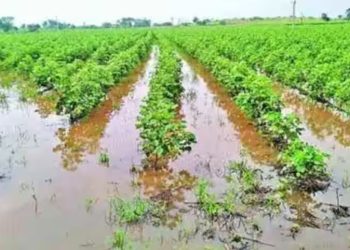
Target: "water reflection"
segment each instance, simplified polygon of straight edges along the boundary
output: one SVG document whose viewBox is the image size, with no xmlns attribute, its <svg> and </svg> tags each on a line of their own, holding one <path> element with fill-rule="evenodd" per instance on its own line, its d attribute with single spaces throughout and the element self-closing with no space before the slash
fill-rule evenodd
<svg viewBox="0 0 350 250">
<path fill-rule="evenodd" d="M 184 170 L 177 172 L 168 167 L 161 168 L 163 169 L 146 168 L 138 172 L 136 179 L 137 184 L 139 185 L 144 195 L 154 201 L 159 202 L 159 201 L 166 205 L 166 214 L 160 217 L 159 223 L 171 229 L 175 228 L 182 220 L 181 206 L 183 206 L 186 199 L 186 194 L 193 189 L 197 181 L 197 177 L 193 176 L 188 172 Z"/>
<path fill-rule="evenodd" d="M 237 144 L 241 144 L 250 156 L 253 161 L 258 164 L 272 165 L 276 165 L 278 152 L 273 148 L 265 138 L 261 136 L 253 124 L 242 112 L 235 104 L 232 99 L 208 71 L 194 60 L 184 55 L 185 59 L 194 70 L 194 72 L 185 62 L 184 73 L 184 85 L 186 89 L 185 99 L 186 103 L 190 110 L 192 120 L 190 124 L 199 134 L 210 136 L 215 131 L 221 131 L 222 138 L 218 138 L 217 152 L 212 155 L 213 158 L 220 158 L 220 154 L 229 148 L 223 144 L 230 140 L 230 135 L 226 135 L 223 131 L 228 130 L 232 132 L 231 126 L 236 130 L 235 136 L 238 136 L 239 140 L 233 143 Z M 203 122 L 207 123 L 209 127 L 199 128 Z M 224 145 L 224 148 L 220 151 L 220 145 Z M 216 112 L 218 108 L 224 112 Z M 203 129 L 206 131 L 198 131 Z"/>
<path fill-rule="evenodd" d="M 119 115 L 121 107 L 125 108 L 123 115 L 127 115 L 130 113 L 138 113 L 138 108 L 141 100 L 133 98 L 132 88 L 137 87 L 145 82 L 148 82 L 155 63 L 155 56 L 153 52 L 151 58 L 148 62 L 141 65 L 129 76 L 116 86 L 111 89 L 107 96 L 107 99 L 94 110 L 91 113 L 88 117 L 74 124 L 68 129 L 62 128 L 57 131 L 56 135 L 60 142 L 53 150 L 61 155 L 64 168 L 68 170 L 75 170 L 82 161 L 86 154 L 96 154 L 100 149 L 100 140 L 104 134 L 107 126 L 109 123 L 112 117 Z M 114 124 L 119 129 L 123 130 L 123 126 L 131 126 L 128 122 L 122 120 L 118 124 Z M 123 147 L 127 147 L 126 143 Z M 129 117 L 123 117 L 126 119 Z M 115 138 L 120 140 L 121 138 Z"/>
<path fill-rule="evenodd" d="M 350 146 L 350 121 L 347 121 L 340 115 L 333 112 L 323 105 L 307 100 L 306 98 L 299 95 L 294 91 L 288 90 L 283 90 L 283 99 L 287 106 L 300 116 L 306 122 L 308 127 L 313 133 L 317 138 L 322 140 L 327 137 L 332 136 L 336 140 L 342 145 L 346 147 Z"/>
</svg>

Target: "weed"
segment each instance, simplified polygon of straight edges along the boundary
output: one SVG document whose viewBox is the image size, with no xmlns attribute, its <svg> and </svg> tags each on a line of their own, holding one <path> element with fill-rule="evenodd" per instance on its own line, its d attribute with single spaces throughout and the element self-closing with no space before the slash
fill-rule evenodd
<svg viewBox="0 0 350 250">
<path fill-rule="evenodd" d="M 119 230 L 115 231 L 110 241 L 111 241 L 110 244 L 112 248 L 112 249 L 117 250 L 117 249 L 120 250 L 131 249 L 131 246 L 129 240 L 127 236 L 127 233 L 123 230 Z"/>
<path fill-rule="evenodd" d="M 217 200 L 214 194 L 209 194 L 208 189 L 209 185 L 207 181 L 203 180 L 199 180 L 199 181 L 196 188 L 196 194 L 199 204 L 200 207 L 208 216 L 213 217 L 220 215 L 222 213 L 223 209 L 217 201 Z"/>
<path fill-rule="evenodd" d="M 239 175 L 237 177 L 238 181 L 242 186 L 243 192 L 246 193 L 253 193 L 258 191 L 261 185 L 261 182 L 259 177 L 256 171 L 250 169 L 245 161 L 240 161 L 242 162 L 231 162 L 229 166 L 230 174 L 228 177 L 231 182 L 232 182 L 234 177 L 233 175 L 235 174 Z"/>
<path fill-rule="evenodd" d="M 101 152 L 99 156 L 99 162 L 102 164 L 109 165 L 110 159 L 108 153 L 109 152 L 104 151 L 106 152 Z"/>
<path fill-rule="evenodd" d="M 281 210 L 281 203 L 282 203 L 280 195 L 277 193 L 272 193 L 267 196 L 265 200 L 265 205 L 264 203 L 266 210 L 267 208 L 268 213 L 272 214 L 276 214 L 280 212 Z"/>
<path fill-rule="evenodd" d="M 90 212 L 94 204 L 96 204 L 97 200 L 96 198 L 86 198 L 85 201 L 85 207 L 87 212 Z"/>
<path fill-rule="evenodd" d="M 120 219 L 121 222 L 130 223 L 137 223 L 141 221 L 143 219 L 152 211 L 152 207 L 151 203 L 138 197 L 137 197 L 130 201 L 122 200 L 124 199 L 115 198 L 111 200 L 112 206 L 118 215 Z"/>
<path fill-rule="evenodd" d="M 342 186 L 345 190 L 346 189 L 350 188 L 350 172 L 347 170 L 346 169 L 344 177 L 342 179 Z"/>
</svg>

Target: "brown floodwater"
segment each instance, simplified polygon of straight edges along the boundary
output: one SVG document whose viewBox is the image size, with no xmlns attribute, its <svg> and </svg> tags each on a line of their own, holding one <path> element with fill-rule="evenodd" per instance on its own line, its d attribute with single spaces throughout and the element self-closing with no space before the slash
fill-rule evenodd
<svg viewBox="0 0 350 250">
<path fill-rule="evenodd" d="M 52 104 L 45 98 L 34 103 L 23 103 L 14 89 L 0 90 L 7 96 L 0 104 L 0 249 L 108 249 L 107 239 L 119 225 L 112 223 L 108 216 L 108 199 L 113 196 L 129 198 L 139 195 L 168 202 L 167 218 L 163 218 L 157 227 L 149 223 L 127 226 L 127 232 L 136 249 L 203 249 L 210 246 L 222 249 L 224 244 L 217 238 L 210 240 L 203 236 L 203 230 L 214 225 L 201 219 L 197 210 L 190 205 L 195 200 L 193 188 L 199 178 L 209 179 L 212 189 L 219 197 L 226 191 L 225 168 L 229 162 L 245 160 L 253 167 L 261 169 L 273 179 L 264 180 L 266 185 L 278 181 L 274 167 L 277 160 L 277 153 L 237 107 L 226 92 L 204 68 L 188 57 L 182 67 L 184 92 L 179 111 L 189 130 L 196 135 L 197 141 L 190 152 L 185 153 L 162 169 L 142 168 L 144 155 L 141 150 L 139 132 L 135 126 L 141 105 L 148 92 L 148 85 L 157 61 L 155 51 L 148 61 L 139 67 L 121 83 L 111 89 L 105 101 L 84 120 L 71 125 L 68 117 L 51 114 Z M 288 196 L 282 213 L 271 219 L 257 211 L 250 211 L 249 217 L 260 224 L 263 233 L 256 239 L 274 245 L 275 249 L 345 249 L 349 247 L 349 222 L 347 218 L 336 219 L 326 203 L 336 203 L 335 188 L 339 188 L 341 205 L 349 205 L 349 192 L 342 185 L 348 164 L 347 121 L 315 104 L 309 103 L 299 96 L 294 97 L 286 93 L 284 99 L 289 111 L 293 111 L 302 119 L 304 130 L 302 138 L 332 155 L 329 161 L 334 182 L 328 192 L 315 194 L 293 193 Z M 302 225 L 301 231 L 294 240 L 290 235 L 290 227 L 295 223 Z M 107 152 L 111 161 L 107 165 L 98 163 L 100 152 Z M 246 248 L 269 249 L 273 247 L 257 243 Z M 228 233 L 216 228 L 217 234 Z M 240 223 L 242 230 L 246 230 L 244 225 Z M 90 209 L 86 204 L 92 204 Z"/>
<path fill-rule="evenodd" d="M 350 120 L 338 112 L 332 110 L 324 105 L 315 102 L 301 95 L 296 91 L 283 87 L 279 84 L 275 84 L 275 90 L 281 94 L 284 103 L 286 107 L 285 112 L 289 113 L 292 112 L 300 118 L 303 131 L 301 137 L 303 140 L 315 146 L 329 155 L 328 166 L 332 179 L 330 187 L 325 192 L 319 192 L 313 195 L 305 193 L 293 192 L 287 196 L 287 201 L 291 209 L 296 212 L 292 222 L 296 222 L 304 227 L 301 234 L 297 239 L 306 249 L 348 249 L 350 246 L 349 232 L 350 228 L 350 218 L 338 218 L 329 210 L 336 205 L 338 196 L 340 205 L 345 206 L 350 206 L 350 177 L 349 173 L 350 159 Z"/>
<path fill-rule="evenodd" d="M 147 95 L 149 80 L 155 68 L 156 58 L 154 52 L 149 61 L 122 83 L 111 90 L 106 101 L 90 117 L 89 126 L 86 121 L 70 126 L 68 117 L 53 115 L 43 118 L 35 104 L 22 103 L 19 96 L 11 90 L 7 90 L 7 109 L 1 109 L 0 116 L 1 153 L 0 158 L 0 195 L 1 199 L 0 210 L 0 249 L 79 249 L 85 246 L 95 249 L 106 249 L 106 237 L 110 236 L 114 229 L 106 222 L 107 200 L 111 195 L 130 197 L 134 195 L 133 177 L 129 172 L 133 164 L 141 164 L 143 155 L 139 148 L 139 134 L 135 124 L 143 98 Z M 110 157 L 109 168 L 98 163 L 99 149 L 107 151 Z M 86 204 L 94 200 L 92 208 L 88 211 Z M 62 144 L 67 146 L 61 150 Z"/>
</svg>

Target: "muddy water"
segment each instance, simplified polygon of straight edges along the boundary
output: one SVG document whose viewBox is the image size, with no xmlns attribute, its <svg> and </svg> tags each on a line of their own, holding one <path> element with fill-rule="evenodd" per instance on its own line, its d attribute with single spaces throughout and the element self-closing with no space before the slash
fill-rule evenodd
<svg viewBox="0 0 350 250">
<path fill-rule="evenodd" d="M 130 197 L 134 191 L 132 175 L 128 172 L 133 164 L 139 164 L 143 156 L 138 147 L 138 132 L 135 126 L 136 119 L 142 99 L 147 95 L 147 85 L 157 62 L 153 53 L 149 62 L 122 83 L 111 90 L 107 100 L 87 120 L 69 127 L 68 118 L 51 115 L 44 119 L 37 111 L 37 105 L 19 102 L 19 96 L 12 91 L 7 92 L 7 108 L 2 108 L 0 114 L 0 133 L 1 137 L 0 172 L 2 177 L 0 183 L 0 236 L 0 249 L 79 249 L 83 247 L 89 247 L 93 249 L 105 249 L 106 237 L 112 234 L 112 227 L 106 222 L 107 198 L 111 195 Z M 110 163 L 108 167 L 98 163 L 99 152 L 102 149 L 110 154 Z M 93 204 L 90 210 L 87 206 L 88 202 Z"/>
<path fill-rule="evenodd" d="M 145 169 L 140 172 L 137 177 L 137 183 L 141 188 L 141 193 L 147 197 L 168 201 L 169 208 L 167 220 L 163 222 L 158 230 L 152 227 L 144 226 L 141 235 L 135 231 L 141 230 L 130 229 L 129 233 L 134 235 L 133 239 L 139 242 L 143 239 L 153 238 L 152 249 L 202 249 L 211 243 L 204 240 L 200 233 L 194 233 L 200 220 L 195 214 L 189 205 L 195 198 L 192 190 L 197 179 L 204 178 L 210 181 L 214 192 L 220 196 L 226 189 L 227 184 L 224 177 L 225 173 L 225 168 L 230 161 L 239 161 L 245 159 L 255 166 L 270 170 L 274 168 L 261 164 L 272 164 L 276 159 L 276 153 L 260 135 L 234 104 L 225 91 L 218 87 L 216 82 L 197 64 L 191 61 L 191 65 L 183 60 L 182 75 L 182 83 L 185 90 L 180 107 L 181 116 L 186 122 L 188 129 L 195 134 L 197 141 L 190 152 L 185 153 L 176 160 L 169 163 L 168 168 L 159 170 Z M 189 242 L 180 239 L 185 232 L 191 234 Z M 214 245 L 220 245 L 219 241 L 213 241 Z"/>
<path fill-rule="evenodd" d="M 182 71 L 183 77 L 183 85 L 185 89 L 184 97 L 181 106 L 181 111 L 188 126 L 188 129 L 195 134 L 197 141 L 193 146 L 191 152 L 184 154 L 171 164 L 176 169 L 181 169 L 189 171 L 194 175 L 211 180 L 218 191 L 225 188 L 223 184 L 224 169 L 230 162 L 245 159 L 249 161 L 252 165 L 272 165 L 276 163 L 277 153 L 268 143 L 256 130 L 252 124 L 235 105 L 232 100 L 228 95 L 210 75 L 199 65 L 189 58 L 186 58 Z"/>
<path fill-rule="evenodd" d="M 350 206 L 350 168 L 350 120 L 322 105 L 311 101 L 292 90 L 282 88 L 280 85 L 276 85 L 276 90 L 281 94 L 286 107 L 286 112 L 294 112 L 301 120 L 303 129 L 302 138 L 305 141 L 317 147 L 329 155 L 328 167 L 330 171 L 332 180 L 330 188 L 325 192 L 320 192 L 314 195 L 296 193 L 289 195 L 288 201 L 298 213 L 296 220 L 298 222 L 306 227 L 298 239 L 307 249 L 317 249 L 321 248 L 328 249 L 334 248 L 339 249 L 347 249 L 350 245 L 349 233 L 350 227 L 350 218 L 342 218 L 336 219 L 334 213 L 331 212 L 329 204 L 337 205 L 337 196 L 336 191 L 338 188 L 340 205 Z M 313 240 L 317 237 L 317 241 Z M 332 225 L 330 228 L 328 224 Z"/>
<path fill-rule="evenodd" d="M 87 119 L 70 126 L 66 117 L 47 115 L 50 104 L 43 102 L 43 109 L 36 105 L 20 102 L 17 94 L 11 90 L 5 91 L 6 101 L 0 102 L 0 249 L 106 249 L 106 238 L 118 227 L 110 222 L 106 216 L 108 209 L 108 199 L 111 195 L 127 198 L 140 194 L 150 198 L 166 200 L 169 206 L 168 217 L 160 222 L 158 226 L 147 224 L 128 226 L 127 231 L 134 244 L 135 249 L 203 249 L 207 246 L 223 246 L 219 240 L 205 240 L 202 235 L 197 212 L 187 202 L 194 201 L 193 186 L 198 178 L 207 178 L 213 185 L 213 190 L 220 195 L 225 191 L 224 167 L 228 162 L 245 159 L 253 166 L 275 173 L 274 168 L 277 153 L 257 131 L 251 123 L 234 104 L 231 99 L 212 77 L 199 65 L 187 58 L 182 70 L 185 91 L 180 111 L 190 130 L 196 135 L 198 141 L 190 152 L 169 163 L 169 167 L 161 170 L 145 169 L 133 175 L 130 170 L 141 168 L 143 155 L 139 147 L 140 139 L 135 124 L 142 100 L 147 94 L 149 80 L 155 68 L 156 59 L 154 53 L 148 63 L 139 67 L 133 74 L 111 90 L 107 98 Z M 286 95 L 285 100 L 289 108 L 301 116 L 305 129 L 303 138 L 332 154 L 330 161 L 335 182 L 327 193 L 314 196 L 303 194 L 291 195 L 288 200 L 289 204 L 283 214 L 273 219 L 258 214 L 254 218 L 264 230 L 259 240 L 275 245 L 275 249 L 298 249 L 304 245 L 307 249 L 345 249 L 349 246 L 348 230 L 347 219 L 334 221 L 334 216 L 325 205 L 317 206 L 320 201 L 334 203 L 334 188 L 340 186 L 343 175 L 340 169 L 346 169 L 347 135 L 348 122 L 325 111 L 317 110 L 298 99 Z M 305 226 L 295 240 L 291 238 L 289 230 L 295 221 Z M 100 164 L 98 160 L 100 152 L 108 152 L 111 162 L 107 165 Z M 341 203 L 348 201 L 346 189 L 341 188 Z M 271 247 L 256 244 L 257 249 L 271 249 Z M 338 154 L 343 154 L 344 161 L 340 167 Z M 335 227 L 327 225 L 334 223 Z"/>
</svg>

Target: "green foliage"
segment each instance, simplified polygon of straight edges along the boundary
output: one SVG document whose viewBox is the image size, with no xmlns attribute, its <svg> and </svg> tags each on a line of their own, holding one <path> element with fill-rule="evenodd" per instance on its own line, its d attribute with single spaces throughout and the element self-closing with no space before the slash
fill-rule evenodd
<svg viewBox="0 0 350 250">
<path fill-rule="evenodd" d="M 178 106 L 183 88 L 180 82 L 181 64 L 179 58 L 177 58 L 172 48 L 166 44 L 161 44 L 158 65 L 156 72 L 151 81 L 150 86 L 150 91 L 147 99 L 145 100 L 141 110 L 137 125 L 140 130 L 143 141 L 142 145 L 145 153 L 150 157 L 156 157 L 175 158 L 183 151 L 191 149 L 191 144 L 196 141 L 193 134 L 186 131 L 186 124 L 178 118 Z"/>
<path fill-rule="evenodd" d="M 153 36 L 149 31 L 132 31 L 72 31 L 46 32 L 35 34 L 18 34 L 11 36 L 0 36 L 0 68 L 16 72 L 35 83 L 44 90 L 53 89 L 59 94 L 59 99 L 56 111 L 68 113 L 73 121 L 85 117 L 104 99 L 109 87 L 118 83 L 147 56 L 151 47 Z"/>
<path fill-rule="evenodd" d="M 121 222 L 130 223 L 137 223 L 141 221 L 152 211 L 152 207 L 151 203 L 138 197 L 137 197 L 130 201 L 116 198 L 111 200 L 112 207 L 113 207 L 119 217 Z"/>
<path fill-rule="evenodd" d="M 237 174 L 237 177 L 239 181 L 242 185 L 243 192 L 246 193 L 253 193 L 258 191 L 261 185 L 261 181 L 255 170 L 250 169 L 247 165 L 246 162 L 242 161 L 240 162 L 234 162 L 230 163 L 229 168 L 229 170 L 231 173 L 228 177 L 230 181 L 230 177 L 231 179 L 233 173 Z"/>
<path fill-rule="evenodd" d="M 108 165 L 110 161 L 110 159 L 108 153 L 109 152 L 101 152 L 99 156 L 99 162 L 102 164 L 106 164 Z"/>
<path fill-rule="evenodd" d="M 127 236 L 127 233 L 123 230 L 118 230 L 116 231 L 115 231 L 111 239 L 110 240 L 110 244 L 113 250 L 120 250 L 131 249 L 131 246 L 129 240 Z"/>
<path fill-rule="evenodd" d="M 234 33 L 223 27 L 216 29 L 189 29 L 181 29 L 169 32 L 163 30 L 163 34 L 174 42 L 186 52 L 201 62 L 217 79 L 232 97 L 235 102 L 244 112 L 250 118 L 254 121 L 258 128 L 272 143 L 281 153 L 281 164 L 286 166 L 291 170 L 285 173 L 304 182 L 307 178 L 323 178 L 326 174 L 326 156 L 313 146 L 301 142 L 299 138 L 301 132 L 300 121 L 293 115 L 287 115 L 283 113 L 284 106 L 279 95 L 275 92 L 271 79 L 257 72 L 263 69 L 269 75 L 273 75 L 279 80 L 288 79 L 287 84 L 293 87 L 298 87 L 311 94 L 315 99 L 322 98 L 332 91 L 344 96 L 343 107 L 349 105 L 346 101 L 349 91 L 338 92 L 332 88 L 328 88 L 328 92 L 323 92 L 325 82 L 330 82 L 328 76 L 341 77 L 342 75 L 336 67 L 318 66 L 319 73 L 309 74 L 311 70 L 308 64 L 313 65 L 309 57 L 316 56 L 319 63 L 324 65 L 336 62 L 333 49 L 323 48 L 321 55 L 313 51 L 315 43 L 304 41 L 305 34 L 301 35 L 295 32 L 292 33 L 300 40 L 298 44 L 290 46 L 294 36 L 284 33 L 286 29 L 282 31 L 277 29 L 269 31 L 262 28 L 256 29 L 236 29 Z M 350 72 L 342 62 L 342 73 Z M 316 55 L 308 54 L 307 49 L 311 49 Z M 305 54 L 300 54 L 300 50 L 304 50 Z M 344 83 L 344 90 L 349 87 Z M 272 35 L 267 37 L 264 32 Z M 332 69 L 338 72 L 332 74 Z M 310 75 L 316 77 L 307 79 Z M 345 49 L 344 43 L 340 46 Z M 306 84 L 300 83 L 307 80 Z M 255 36 L 255 30 L 259 36 Z M 336 99 L 341 100 L 341 96 Z M 314 37 L 311 41 L 315 41 Z"/>
<path fill-rule="evenodd" d="M 286 163 L 286 167 L 295 174 L 297 178 L 302 178 L 300 179 L 309 178 L 321 178 L 326 176 L 325 162 L 327 158 L 326 154 L 303 142 L 297 139 L 288 146 L 281 156 L 282 160 Z"/>
<path fill-rule="evenodd" d="M 6 16 L 4 17 L 0 17 L 0 30 L 2 30 L 6 32 L 10 31 L 10 30 L 15 28 L 14 23 L 14 17 Z"/>
<path fill-rule="evenodd" d="M 263 115 L 259 121 L 259 125 L 269 134 L 271 135 L 271 138 L 275 145 L 287 145 L 291 141 L 297 139 L 301 132 L 300 123 L 299 119 L 293 114 L 289 115 L 284 115 L 279 112 L 270 112 Z"/>
<path fill-rule="evenodd" d="M 199 180 L 196 189 L 196 196 L 200 207 L 208 216 L 213 217 L 220 215 L 223 211 L 223 207 L 218 203 L 217 199 L 214 194 L 210 194 L 208 190 L 209 186 L 208 182 L 204 180 Z"/>
</svg>

